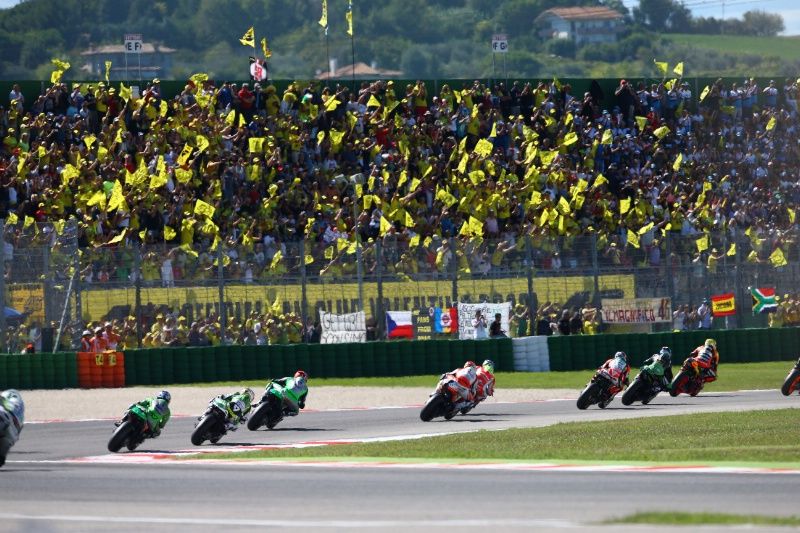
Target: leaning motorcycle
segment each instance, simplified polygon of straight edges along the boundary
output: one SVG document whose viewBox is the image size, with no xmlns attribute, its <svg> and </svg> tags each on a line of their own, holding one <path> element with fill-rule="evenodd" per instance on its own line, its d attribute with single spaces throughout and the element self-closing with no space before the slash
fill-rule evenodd
<svg viewBox="0 0 800 533">
<path fill-rule="evenodd" d="M 118 452 L 125 445 L 129 451 L 134 451 L 145 439 L 150 431 L 145 410 L 139 404 L 134 404 L 128 409 L 120 420 L 108 443 L 108 450 L 114 453 Z"/>
<path fill-rule="evenodd" d="M 254 408 L 247 422 L 247 428 L 253 432 L 263 426 L 272 429 L 283 419 L 283 404 L 284 388 L 278 383 L 270 382 L 267 386 L 263 395 L 260 401 Z"/>
<path fill-rule="evenodd" d="M 227 433 L 226 424 L 229 418 L 227 401 L 220 397 L 215 397 L 210 402 L 204 414 L 199 417 L 191 436 L 191 441 L 193 445 L 199 446 L 206 440 L 212 443 L 216 443 Z"/>
<path fill-rule="evenodd" d="M 648 368 L 642 368 L 634 380 L 628 387 L 623 394 L 621 398 L 622 405 L 630 406 L 633 402 L 640 401 L 646 406 L 653 399 L 663 390 L 660 377 L 654 374 Z"/>
<path fill-rule="evenodd" d="M 782 394 L 786 396 L 790 395 L 795 391 L 800 391 L 800 359 L 798 361 L 789 373 L 786 378 L 781 389 Z"/>
<path fill-rule="evenodd" d="M 452 419 L 457 414 L 456 405 L 461 398 L 460 391 L 460 386 L 452 377 L 446 376 L 439 381 L 435 390 L 430 396 L 428 400 L 423 407 L 420 413 L 421 420 L 427 422 L 433 419 L 441 416 L 448 420 Z"/>
<path fill-rule="evenodd" d="M 669 395 L 675 397 L 682 393 L 688 394 L 693 397 L 697 395 L 704 387 L 704 380 L 701 372 L 696 371 L 692 364 L 694 359 L 690 357 L 683 364 L 679 373 L 674 378 L 670 386 Z"/>
<path fill-rule="evenodd" d="M 612 391 L 614 387 L 614 379 L 604 370 L 598 370 L 577 399 L 577 407 L 582 410 L 587 409 L 590 405 L 597 404 L 602 410 L 612 401 L 615 393 Z"/>
</svg>

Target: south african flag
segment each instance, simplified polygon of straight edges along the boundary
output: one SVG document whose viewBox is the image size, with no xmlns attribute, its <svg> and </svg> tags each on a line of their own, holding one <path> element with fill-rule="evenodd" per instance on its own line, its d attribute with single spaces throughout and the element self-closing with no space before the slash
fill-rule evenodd
<svg viewBox="0 0 800 533">
<path fill-rule="evenodd" d="M 753 315 L 764 313 L 776 312 L 777 308 L 777 303 L 774 288 L 750 288 L 753 302 L 752 312 L 753 310 Z"/>
</svg>

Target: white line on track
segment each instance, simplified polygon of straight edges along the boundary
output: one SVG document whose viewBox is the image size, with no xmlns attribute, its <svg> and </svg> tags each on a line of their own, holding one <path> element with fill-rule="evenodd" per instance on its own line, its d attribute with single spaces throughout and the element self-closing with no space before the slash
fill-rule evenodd
<svg viewBox="0 0 800 533">
<path fill-rule="evenodd" d="M 0 513 L 0 519 L 5 520 L 41 521 L 50 522 L 94 522 L 126 524 L 221 526 L 295 528 L 299 527 L 318 528 L 399 528 L 468 527 L 490 527 L 495 526 L 553 528 L 576 528 L 581 526 L 577 523 L 558 519 L 506 519 L 502 518 L 484 519 L 467 519 L 415 520 L 411 519 L 393 520 L 280 520 L 192 518 L 188 517 L 164 518 L 148 517 L 144 515 L 132 517 L 115 516 L 71 515 L 27 515 L 11 513 Z"/>
</svg>

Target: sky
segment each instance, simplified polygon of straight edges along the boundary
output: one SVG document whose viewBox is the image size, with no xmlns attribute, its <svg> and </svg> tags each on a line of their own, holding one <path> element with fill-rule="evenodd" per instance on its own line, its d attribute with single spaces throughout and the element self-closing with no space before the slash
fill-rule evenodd
<svg viewBox="0 0 800 533">
<path fill-rule="evenodd" d="M 746 11 L 758 9 L 770 12 L 777 12 L 783 16 L 786 29 L 783 35 L 800 35 L 800 1 L 796 0 L 683 0 L 684 4 L 690 9 L 695 16 L 702 17 L 713 17 L 718 18 L 722 17 L 724 7 L 725 18 L 739 18 Z M 12 7 L 17 4 L 19 0 L 0 0 L 0 8 Z M 628 8 L 638 5 L 638 0 L 622 0 Z"/>
</svg>

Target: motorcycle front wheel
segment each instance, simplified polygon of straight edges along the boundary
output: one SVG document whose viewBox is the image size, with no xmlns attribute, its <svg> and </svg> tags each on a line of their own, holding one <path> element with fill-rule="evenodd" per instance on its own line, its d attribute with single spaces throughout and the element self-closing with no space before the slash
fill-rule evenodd
<svg viewBox="0 0 800 533">
<path fill-rule="evenodd" d="M 257 408 L 249 418 L 247 422 L 247 428 L 252 431 L 255 431 L 260 428 L 269 417 L 270 407 L 269 403 L 267 401 L 263 401 Z"/>
<path fill-rule="evenodd" d="M 687 388 L 690 378 L 689 374 L 685 371 L 681 370 L 671 383 L 669 393 L 671 397 L 676 397 L 683 392 L 687 392 Z"/>
<path fill-rule="evenodd" d="M 800 368 L 795 368 L 789 374 L 783 384 L 781 391 L 784 396 L 789 396 L 796 390 L 800 387 Z"/>
<path fill-rule="evenodd" d="M 577 400 L 577 408 L 581 410 L 585 410 L 596 401 L 596 397 L 599 392 L 599 384 L 596 382 L 592 382 L 586 387 Z"/>
<path fill-rule="evenodd" d="M 422 409 L 420 413 L 420 420 L 427 422 L 436 417 L 441 416 L 445 413 L 446 403 L 445 397 L 440 394 L 436 394 L 435 396 L 431 397 Z"/>
<path fill-rule="evenodd" d="M 217 423 L 216 416 L 210 413 L 205 415 L 195 428 L 191 435 L 191 441 L 193 445 L 197 446 L 201 445 L 208 437 L 214 427 Z"/>
<path fill-rule="evenodd" d="M 114 453 L 118 452 L 122 447 L 133 435 L 136 429 L 132 422 L 125 420 L 114 432 L 108 443 L 108 450 Z"/>
<path fill-rule="evenodd" d="M 625 391 L 622 396 L 621 401 L 623 405 L 628 406 L 634 402 L 640 399 L 640 391 L 644 383 L 638 377 Z"/>
</svg>

